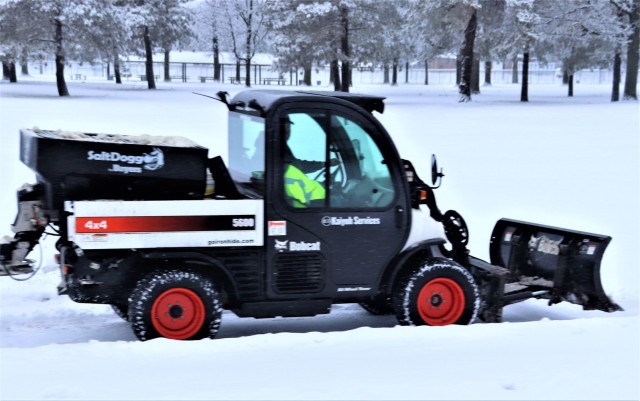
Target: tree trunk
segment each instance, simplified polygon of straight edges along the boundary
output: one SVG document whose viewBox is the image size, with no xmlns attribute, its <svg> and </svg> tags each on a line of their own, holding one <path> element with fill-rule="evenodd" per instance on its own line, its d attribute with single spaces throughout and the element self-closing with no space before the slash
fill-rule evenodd
<svg viewBox="0 0 640 401">
<path fill-rule="evenodd" d="M 398 60 L 396 57 L 393 62 L 392 69 L 392 78 L 391 85 L 393 86 L 397 86 L 398 68 Z"/>
<path fill-rule="evenodd" d="M 409 82 L 409 61 L 405 62 L 405 84 L 408 84 Z"/>
<path fill-rule="evenodd" d="M 528 45 L 523 55 L 522 81 L 521 92 L 521 97 L 520 102 L 528 102 L 528 87 L 529 79 L 528 81 L 529 75 L 529 56 Z"/>
<path fill-rule="evenodd" d="M 338 60 L 334 59 L 331 63 L 331 76 L 333 80 L 334 87 L 334 91 L 340 91 L 341 89 L 340 73 L 339 72 Z"/>
<path fill-rule="evenodd" d="M 462 58 L 461 54 L 458 54 L 456 58 L 456 86 L 459 86 L 461 81 L 462 63 Z"/>
<path fill-rule="evenodd" d="M 477 10 L 473 9 L 472 13 L 464 32 L 464 39 L 463 46 L 461 50 L 461 64 L 462 68 L 461 73 L 461 80 L 459 86 L 460 102 L 467 102 L 471 101 L 473 60 L 474 52 L 474 44 L 477 26 Z"/>
<path fill-rule="evenodd" d="M 640 0 L 634 0 L 629 15 L 629 22 L 632 27 L 632 31 L 629 37 L 629 43 L 627 49 L 627 57 L 625 83 L 623 97 L 623 99 L 628 100 L 632 99 L 637 101 L 637 88 L 638 71 L 640 59 Z"/>
<path fill-rule="evenodd" d="M 480 92 L 480 84 L 479 86 L 480 78 L 480 64 L 479 55 L 474 53 L 474 57 L 472 69 L 471 90 L 472 94 L 479 94 Z"/>
<path fill-rule="evenodd" d="M 145 53 L 146 59 L 145 66 L 146 76 L 148 84 L 148 89 L 152 90 L 157 88 L 156 87 L 153 66 L 153 60 L 152 47 L 150 35 L 148 27 L 144 25 L 143 30 L 143 37 L 145 49 Z"/>
<path fill-rule="evenodd" d="M 115 47 L 114 48 L 114 62 L 113 60 L 114 68 L 114 72 L 115 80 L 116 84 L 122 84 L 121 74 L 120 67 L 120 62 L 118 53 Z"/>
<path fill-rule="evenodd" d="M 170 70 L 170 50 L 166 49 L 164 49 L 164 60 L 163 64 L 164 76 L 164 80 L 165 82 L 169 82 L 171 81 Z"/>
<path fill-rule="evenodd" d="M 251 70 L 252 50 L 252 46 L 253 32 L 252 28 L 253 12 L 253 0 L 249 0 L 249 10 L 246 21 L 247 31 L 245 47 L 246 54 L 245 73 L 245 87 L 251 87 Z"/>
<path fill-rule="evenodd" d="M 622 62 L 621 57 L 621 50 L 619 46 L 618 46 L 615 53 L 614 57 L 613 70 L 613 82 L 611 100 L 612 102 L 616 102 L 620 100 L 620 93 L 621 71 L 621 66 Z"/>
<path fill-rule="evenodd" d="M 428 73 L 429 75 L 428 61 L 426 60 L 425 59 L 424 63 L 425 79 L 424 84 L 427 85 L 429 84 L 429 80 Z"/>
<path fill-rule="evenodd" d="M 491 86 L 492 82 L 491 83 L 492 67 L 492 61 L 485 61 L 485 68 L 484 81 L 484 85 Z"/>
<path fill-rule="evenodd" d="M 213 78 L 215 82 L 219 82 L 220 80 L 220 73 L 221 67 L 219 59 L 219 48 L 218 37 L 214 36 L 212 40 L 213 52 L 213 65 L 214 71 Z"/>
<path fill-rule="evenodd" d="M 236 61 L 235 76 L 236 82 L 240 82 L 241 77 L 240 73 L 241 69 L 241 65 L 239 60 Z"/>
<path fill-rule="evenodd" d="M 569 74 L 566 68 L 564 67 L 563 66 L 563 71 L 562 84 L 564 85 L 568 85 L 569 81 Z"/>
<path fill-rule="evenodd" d="M 6 61 L 2 61 L 3 80 L 8 80 L 9 78 L 9 65 Z"/>
<path fill-rule="evenodd" d="M 9 63 L 9 82 L 12 83 L 17 83 L 17 75 L 16 71 L 15 62 L 13 62 L 13 61 Z"/>
<path fill-rule="evenodd" d="M 342 75 L 341 92 L 349 92 L 350 82 L 351 84 L 350 75 L 350 55 L 349 32 L 349 21 L 348 8 L 344 5 L 340 7 L 342 31 L 341 42 L 342 61 L 341 72 Z"/>
<path fill-rule="evenodd" d="M 20 58 L 21 70 L 21 75 L 25 76 L 29 76 L 28 59 L 28 55 L 26 51 L 22 51 Z"/>
<path fill-rule="evenodd" d="M 64 76 L 65 60 L 65 56 L 63 44 L 62 23 L 60 20 L 56 19 L 55 22 L 55 37 L 56 51 L 55 55 L 56 73 L 56 80 L 58 92 L 59 96 L 69 96 L 69 92 L 66 84 Z"/>
<path fill-rule="evenodd" d="M 574 91 L 574 75 L 572 72 L 570 75 L 569 73 L 568 88 L 568 97 L 573 97 Z"/>
<path fill-rule="evenodd" d="M 245 86 L 247 87 L 251 87 L 251 57 L 247 57 L 245 65 Z"/>
<path fill-rule="evenodd" d="M 519 78 L 518 80 L 519 75 L 518 68 L 518 57 L 517 53 L 514 57 L 513 61 L 512 70 L 512 84 L 518 84 L 519 82 Z"/>
<path fill-rule="evenodd" d="M 384 84 L 388 84 L 390 81 L 390 69 L 388 64 L 385 64 L 383 68 L 383 82 Z"/>
<path fill-rule="evenodd" d="M 312 67 L 311 63 L 306 63 L 304 67 L 303 66 L 304 72 L 304 83 L 307 87 L 312 85 Z"/>
</svg>

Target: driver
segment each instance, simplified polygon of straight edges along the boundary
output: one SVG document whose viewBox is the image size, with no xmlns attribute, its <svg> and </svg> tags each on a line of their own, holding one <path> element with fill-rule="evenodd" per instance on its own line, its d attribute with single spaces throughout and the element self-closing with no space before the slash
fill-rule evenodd
<svg viewBox="0 0 640 401">
<path fill-rule="evenodd" d="M 315 171 L 320 170 L 325 168 L 325 161 L 309 161 L 296 158 L 287 143 L 290 137 L 291 126 L 293 123 L 288 119 L 283 123 L 284 132 L 285 146 L 283 158 L 283 162 L 285 166 L 285 171 L 284 175 L 285 181 L 285 192 L 289 201 L 294 207 L 303 208 L 311 206 L 313 201 L 325 200 L 326 195 L 325 189 L 319 182 L 308 177 L 306 174 Z M 339 164 L 338 159 L 331 159 L 331 166 Z"/>
<path fill-rule="evenodd" d="M 296 158 L 290 148 L 288 144 L 291 132 L 291 126 L 293 123 L 288 117 L 283 124 L 284 129 L 285 147 L 283 159 L 284 163 L 294 165 L 305 174 L 311 173 L 311 172 L 323 169 L 325 166 L 325 161 L 310 161 Z M 339 160 L 333 157 L 330 161 L 330 166 L 336 166 L 339 164 Z"/>
</svg>

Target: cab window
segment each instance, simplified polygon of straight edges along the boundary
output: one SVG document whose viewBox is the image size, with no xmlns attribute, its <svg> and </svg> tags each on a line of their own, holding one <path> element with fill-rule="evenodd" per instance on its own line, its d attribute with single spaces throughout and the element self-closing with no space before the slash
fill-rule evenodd
<svg viewBox="0 0 640 401">
<path fill-rule="evenodd" d="M 228 160 L 229 171 L 234 181 L 240 186 L 240 191 L 244 188 L 252 189 L 252 194 L 257 190 L 261 195 L 264 181 L 265 161 L 265 120 L 259 117 L 235 112 L 230 112 L 228 122 L 229 135 L 228 152 L 229 162 Z"/>
<path fill-rule="evenodd" d="M 310 113 L 291 113 L 281 121 L 281 131 L 283 146 L 284 196 L 287 203 L 295 208 L 305 209 L 323 207 L 335 209 L 348 208 L 384 208 L 389 206 L 396 196 L 389 169 L 378 146 L 364 127 L 353 119 L 327 111 Z"/>
</svg>

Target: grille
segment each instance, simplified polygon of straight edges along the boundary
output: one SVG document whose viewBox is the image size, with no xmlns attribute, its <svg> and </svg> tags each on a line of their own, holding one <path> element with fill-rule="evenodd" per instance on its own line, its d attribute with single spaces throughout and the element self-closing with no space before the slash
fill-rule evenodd
<svg viewBox="0 0 640 401">
<path fill-rule="evenodd" d="M 320 253 L 306 253 L 302 254 L 280 254 L 276 256 L 274 278 L 274 291 L 277 293 L 284 293 L 288 294 L 295 293 L 312 293 L 321 291 L 324 286 L 324 279 L 325 263 L 324 259 Z"/>
</svg>

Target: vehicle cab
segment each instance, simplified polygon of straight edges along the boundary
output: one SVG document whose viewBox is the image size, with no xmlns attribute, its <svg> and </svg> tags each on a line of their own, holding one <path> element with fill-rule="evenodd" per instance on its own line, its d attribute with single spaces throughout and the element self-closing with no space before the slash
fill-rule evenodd
<svg viewBox="0 0 640 401">
<path fill-rule="evenodd" d="M 374 295 L 392 259 L 406 246 L 412 222 L 410 191 L 402 161 L 386 130 L 372 115 L 373 111 L 383 112 L 383 97 L 311 92 L 245 91 L 230 100 L 228 169 L 239 193 L 244 197 L 265 200 L 266 296 L 272 299 L 297 297 L 314 298 L 347 298 Z M 324 194 L 306 202 L 297 202 L 288 187 L 295 178 L 288 177 L 291 164 L 304 173 L 304 177 L 297 177 L 304 190 L 311 185 L 321 185 Z"/>
</svg>

